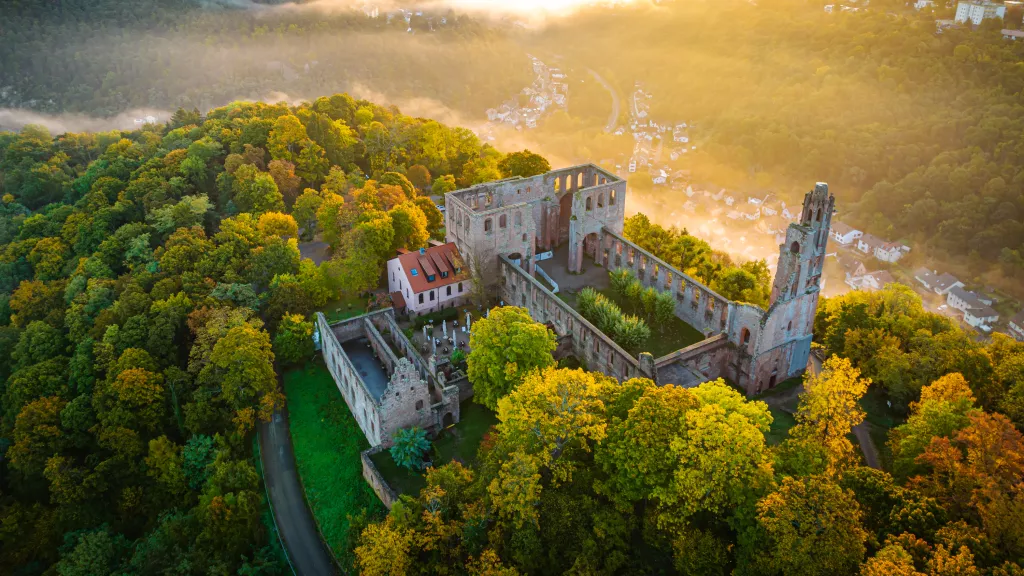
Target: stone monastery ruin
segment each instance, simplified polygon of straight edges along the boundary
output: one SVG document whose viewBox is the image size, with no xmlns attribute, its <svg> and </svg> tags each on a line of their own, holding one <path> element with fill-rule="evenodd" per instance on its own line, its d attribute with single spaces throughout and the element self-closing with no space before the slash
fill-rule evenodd
<svg viewBox="0 0 1024 576">
<path fill-rule="evenodd" d="M 834 200 L 823 182 L 805 195 L 800 222 L 789 225 L 781 252 L 768 309 L 729 300 L 623 237 L 626 191 L 626 181 L 594 165 L 581 165 L 527 178 L 515 177 L 446 194 L 446 240 L 456 245 L 486 289 L 508 305 L 525 307 L 535 320 L 548 326 L 556 334 L 560 351 L 570 351 L 593 369 L 621 380 L 644 376 L 658 383 L 691 386 L 720 377 L 731 379 L 752 396 L 804 371 L 807 365 Z M 434 430 L 458 418 L 458 401 L 473 394 L 468 382 L 447 383 L 436 368 L 436 358 L 422 359 L 394 323 L 392 311 L 384 311 L 329 326 L 321 315 L 318 324 L 327 365 L 371 444 L 387 443 L 393 430 L 411 425 Z M 672 293 L 676 316 L 705 335 L 704 340 L 656 359 L 649 352 L 634 356 L 624 350 L 536 279 L 536 255 L 568 244 L 568 262 L 545 261 L 552 266 L 567 266 L 569 273 L 580 273 L 585 263 L 611 270 L 628 267 L 644 285 Z M 362 337 L 378 343 L 382 324 L 406 357 L 396 359 L 391 348 L 383 347 L 389 381 L 374 395 L 347 355 L 349 342 Z"/>
</svg>

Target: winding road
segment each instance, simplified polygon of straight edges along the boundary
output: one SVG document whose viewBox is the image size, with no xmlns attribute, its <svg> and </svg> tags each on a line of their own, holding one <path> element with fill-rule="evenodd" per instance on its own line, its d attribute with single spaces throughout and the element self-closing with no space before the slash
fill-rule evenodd
<svg viewBox="0 0 1024 576">
<path fill-rule="evenodd" d="M 294 571 L 299 576 L 332 576 L 336 574 L 334 564 L 321 539 L 313 518 L 306 504 L 302 487 L 297 473 L 286 411 L 282 410 L 274 413 L 270 422 L 260 424 L 259 435 L 260 449 L 267 491 L 277 527 Z"/>
<path fill-rule="evenodd" d="M 612 109 L 607 123 L 604 129 L 606 133 L 612 132 L 617 124 L 620 112 L 620 99 L 618 94 L 614 88 L 601 76 L 593 69 L 587 68 L 588 72 L 609 92 L 612 98 Z"/>
</svg>

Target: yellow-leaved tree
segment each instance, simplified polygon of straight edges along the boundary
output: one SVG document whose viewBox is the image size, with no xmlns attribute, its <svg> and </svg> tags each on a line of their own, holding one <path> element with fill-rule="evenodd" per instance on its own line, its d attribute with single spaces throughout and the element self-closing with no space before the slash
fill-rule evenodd
<svg viewBox="0 0 1024 576">
<path fill-rule="evenodd" d="M 827 473 L 833 476 L 852 463 L 854 448 L 848 437 L 854 427 L 862 422 L 865 414 L 858 402 L 866 392 L 872 380 L 860 377 L 860 371 L 852 365 L 849 359 L 832 356 L 824 364 L 820 373 L 816 375 L 806 374 L 804 378 L 804 391 L 800 396 L 800 403 L 795 417 L 797 424 L 790 431 L 791 437 L 816 443 L 825 448 L 828 456 Z"/>
</svg>

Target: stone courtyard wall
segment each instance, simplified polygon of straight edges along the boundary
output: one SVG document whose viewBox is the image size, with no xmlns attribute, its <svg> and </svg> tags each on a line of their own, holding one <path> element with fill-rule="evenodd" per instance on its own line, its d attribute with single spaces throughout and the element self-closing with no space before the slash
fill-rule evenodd
<svg viewBox="0 0 1024 576">
<path fill-rule="evenodd" d="M 586 362 L 590 370 L 596 370 L 621 380 L 637 377 L 657 378 L 652 366 L 642 367 L 641 363 L 585 319 L 570 306 L 553 294 L 525 271 L 503 255 L 499 262 L 500 284 L 499 294 L 506 304 L 526 308 L 535 321 L 553 326 L 558 338 L 571 337 L 573 350 L 577 357 Z"/>
</svg>

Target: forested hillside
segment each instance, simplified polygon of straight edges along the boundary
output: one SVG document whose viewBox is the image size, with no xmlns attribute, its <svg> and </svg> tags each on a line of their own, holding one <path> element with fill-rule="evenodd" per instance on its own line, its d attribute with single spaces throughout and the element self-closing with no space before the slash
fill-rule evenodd
<svg viewBox="0 0 1024 576">
<path fill-rule="evenodd" d="M 877 2 L 861 13 L 823 13 L 820 3 L 773 0 L 757 2 L 677 3 L 661 10 L 584 13 L 556 24 L 538 35 L 539 42 L 600 70 L 628 95 L 638 79 L 652 95 L 652 119 L 695 122 L 698 149 L 688 156 L 695 177 L 723 186 L 752 190 L 801 190 L 807 180 L 827 181 L 838 194 L 842 219 L 883 237 L 906 240 L 940 259 L 972 263 L 974 272 L 998 264 L 1009 278 L 1024 279 L 1024 155 L 1023 44 L 1002 39 L 997 21 L 972 32 L 969 27 L 936 33 L 935 14 Z"/>
<path fill-rule="evenodd" d="M 0 135 L 0 430 L 0 571 L 7 574 L 42 574 L 54 566 L 59 574 L 281 574 L 261 518 L 266 506 L 252 458 L 253 427 L 282 403 L 274 366 L 303 360 L 312 354 L 310 312 L 342 294 L 355 295 L 377 284 L 384 260 L 399 247 L 417 248 L 441 233 L 442 216 L 422 191 L 440 192 L 509 174 L 515 164 L 462 128 L 451 128 L 340 94 L 299 106 L 236 103 L 201 116 L 181 109 L 167 126 L 150 125 L 136 131 L 52 136 L 38 126 Z M 319 233 L 331 246 L 330 259 L 319 265 L 300 256 L 297 239 Z"/>
</svg>

